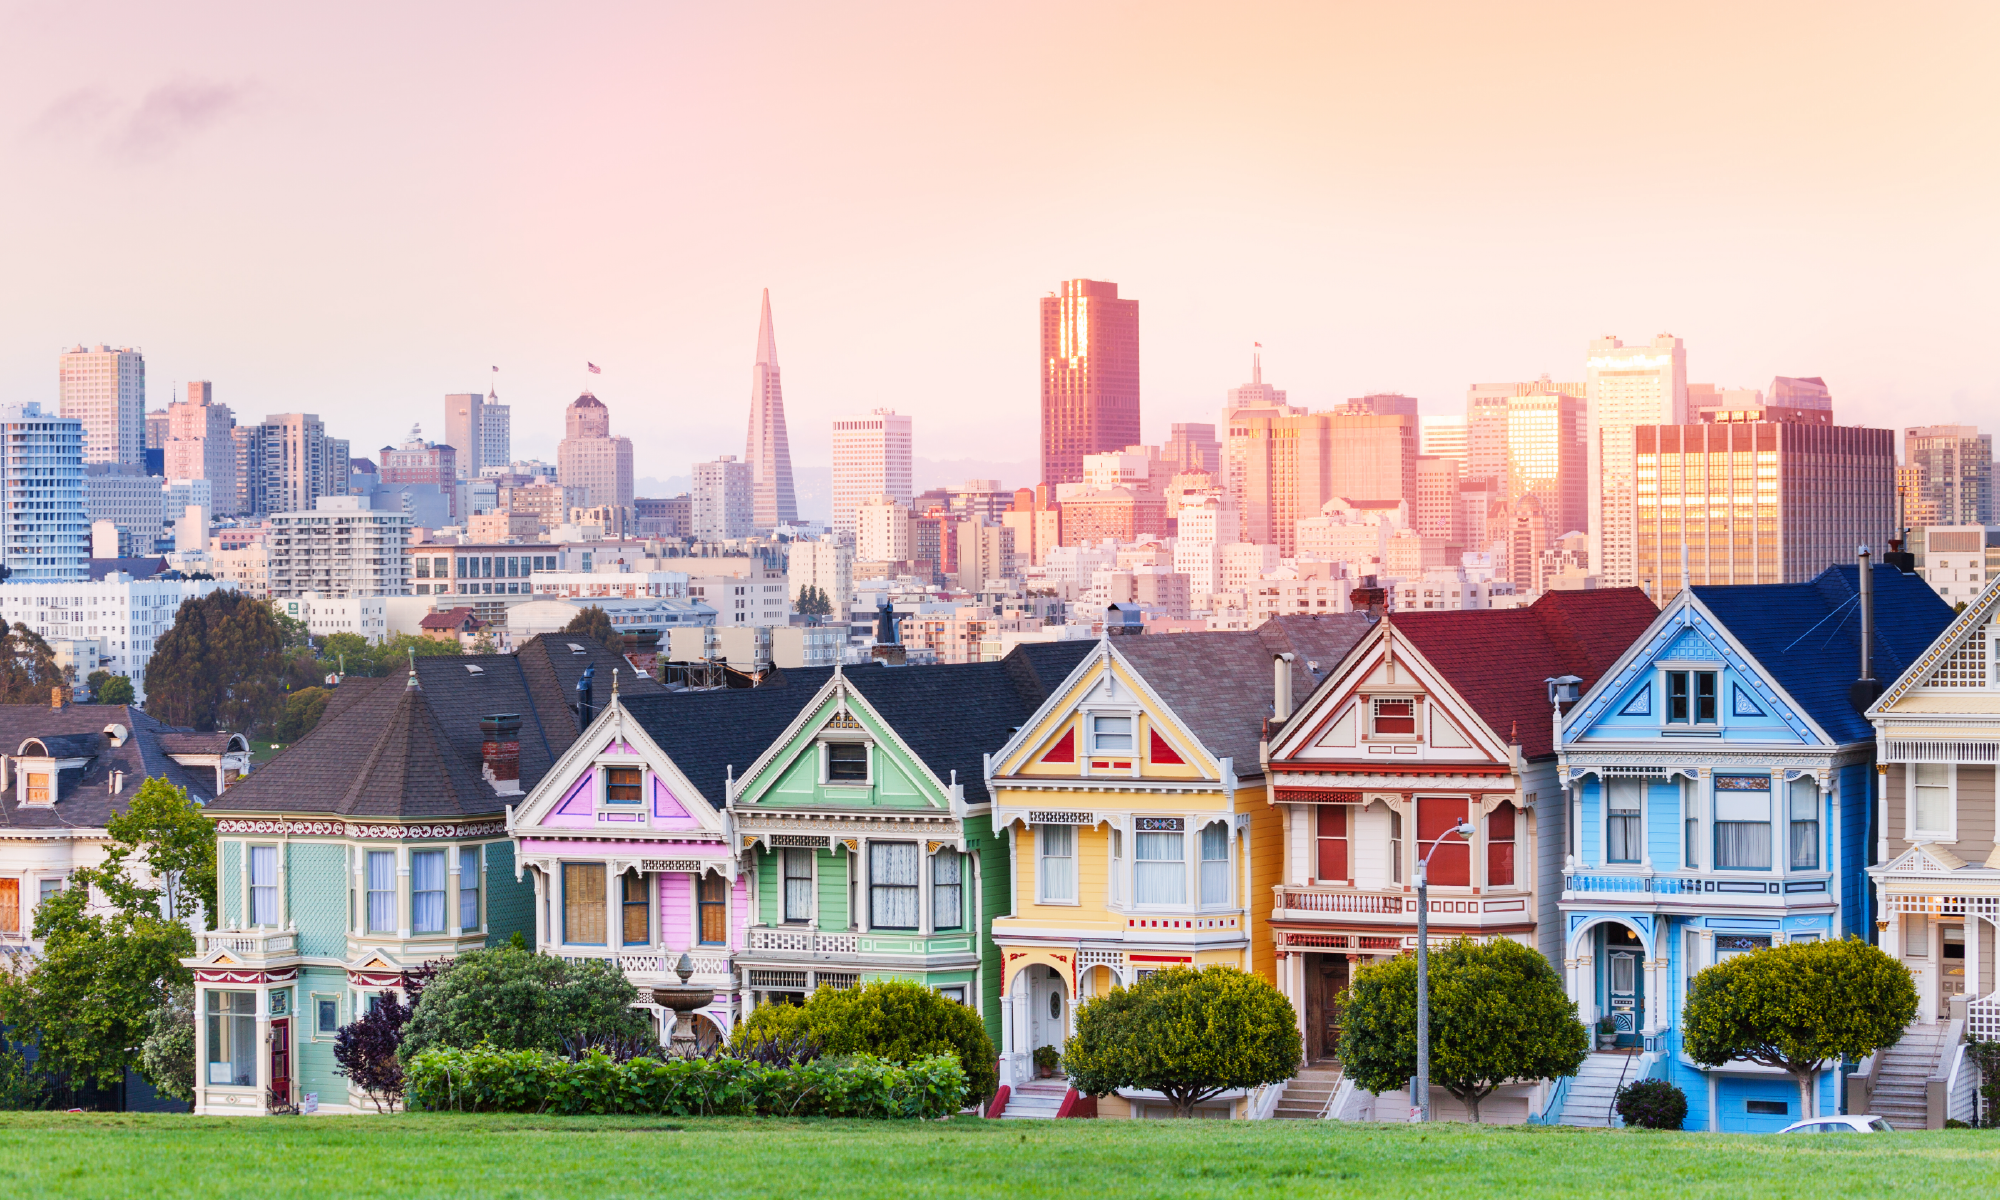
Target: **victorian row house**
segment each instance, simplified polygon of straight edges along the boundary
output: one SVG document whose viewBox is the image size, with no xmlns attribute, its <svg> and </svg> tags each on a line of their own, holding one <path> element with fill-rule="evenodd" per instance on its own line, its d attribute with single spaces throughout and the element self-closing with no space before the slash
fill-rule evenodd
<svg viewBox="0 0 2000 1200">
<path fill-rule="evenodd" d="M 1565 827 L 1550 680 L 1586 687 L 1600 677 L 1658 612 L 1638 588 L 1549 593 L 1524 609 L 1395 614 L 1377 622 L 1269 738 L 1264 801 L 1279 818 L 1283 871 L 1270 890 L 1269 937 L 1276 952 L 1275 978 L 1301 1016 L 1308 1060 L 1333 1057 L 1340 1038 L 1339 998 L 1357 967 L 1414 951 L 1418 935 L 1417 866 L 1428 856 L 1428 930 L 1433 946 L 1458 938 L 1514 938 L 1561 962 L 1564 949 L 1556 911 Z M 1541 1089 L 1510 1085 L 1482 1106 L 1488 1119 L 1522 1121 L 1543 1110 Z M 1340 1115 L 1398 1121 L 1409 1109 L 1405 1092 L 1344 1101 Z M 1455 1115 L 1457 1102 L 1432 1092 L 1438 1114 Z M 1477 830 L 1469 842 L 1452 834 L 1463 822 Z"/>
<path fill-rule="evenodd" d="M 1813 1114 L 1790 1075 L 1744 1062 L 1709 1069 L 1687 1057 L 1678 1023 L 1693 975 L 1736 954 L 1795 941 L 1874 935 L 1867 873 L 1878 825 L 1874 791 L 1875 737 L 1851 692 L 1863 673 L 1893 680 L 1922 655 L 1952 614 L 1919 577 L 1876 564 L 1872 605 L 1866 602 L 1856 566 L 1835 566 L 1807 583 L 1683 588 L 1562 720 L 1561 767 L 1570 806 L 1558 919 L 1546 928 L 1583 1020 L 1610 1024 L 1603 1051 L 1578 1078 L 1668 1079 L 1688 1096 L 1688 1129 L 1767 1132 Z M 1564 1119 L 1604 1123 L 1610 1096 L 1573 1085 L 1564 1101 Z M 1816 1112 L 1837 1111 L 1837 1081 L 1828 1074 L 1811 1094 Z M 1867 670 L 1860 647 L 1871 618 Z"/>
</svg>

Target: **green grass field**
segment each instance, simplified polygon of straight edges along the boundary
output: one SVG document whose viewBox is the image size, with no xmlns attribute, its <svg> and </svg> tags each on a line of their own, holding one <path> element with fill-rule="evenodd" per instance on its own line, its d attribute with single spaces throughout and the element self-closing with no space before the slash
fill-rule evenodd
<svg viewBox="0 0 2000 1200">
<path fill-rule="evenodd" d="M 1313 1195 L 1590 1198 L 1619 1195 L 1676 1197 L 1992 1195 L 2000 1159 L 2000 1133 L 1980 1131 L 1789 1138 L 1443 1125 L 1424 1129 L 1297 1122 L 954 1122 L 933 1124 L 457 1116 L 238 1118 L 39 1114 L 0 1114 L 0 1180 L 10 1196 L 304 1197 L 561 1197 L 572 1200 L 610 1196 L 881 1197 L 1022 1196 L 1090 1200 L 1135 1196 Z"/>
</svg>

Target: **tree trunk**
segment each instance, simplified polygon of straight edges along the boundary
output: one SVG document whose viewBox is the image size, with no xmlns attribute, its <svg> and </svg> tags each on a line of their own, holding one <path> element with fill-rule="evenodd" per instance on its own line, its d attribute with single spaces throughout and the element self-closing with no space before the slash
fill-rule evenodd
<svg viewBox="0 0 2000 1200">
<path fill-rule="evenodd" d="M 1800 1119 L 1809 1120 L 1817 1115 L 1815 1111 L 1816 1089 L 1813 1084 L 1816 1082 L 1817 1066 L 1793 1070 L 1799 1086 L 1801 1099 Z"/>
<path fill-rule="evenodd" d="M 1474 1094 L 1460 1097 L 1468 1107 L 1472 1123 L 1476 1125 L 1480 1124 L 1481 1120 L 1478 1095 Z"/>
</svg>

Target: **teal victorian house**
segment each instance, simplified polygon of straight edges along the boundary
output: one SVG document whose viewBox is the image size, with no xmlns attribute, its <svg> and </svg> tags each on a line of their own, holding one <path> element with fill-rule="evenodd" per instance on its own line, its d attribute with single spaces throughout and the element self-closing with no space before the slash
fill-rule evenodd
<svg viewBox="0 0 2000 1200">
<path fill-rule="evenodd" d="M 1867 877 L 1876 800 L 1873 731 L 1848 694 L 1858 676 L 1864 612 L 1857 567 L 1837 565 L 1800 584 L 1684 588 L 1618 662 L 1560 720 L 1559 765 L 1571 812 L 1560 901 L 1562 967 L 1582 1018 L 1610 1027 L 1560 1103 L 1560 1119 L 1571 1124 L 1611 1124 L 1611 1094 L 1619 1083 L 1652 1076 L 1676 1083 L 1688 1098 L 1687 1128 L 1740 1132 L 1773 1131 L 1804 1117 L 1837 1111 L 1837 1080 L 1822 1078 L 1808 1101 L 1788 1075 L 1741 1061 L 1710 1069 L 1690 1060 L 1681 1044 L 1678 1018 L 1694 974 L 1731 956 L 1794 941 L 1872 935 L 1874 917 Z M 1919 577 L 1874 565 L 1871 645 L 1874 677 L 1892 681 L 1946 627 L 1952 612 Z"/>
<path fill-rule="evenodd" d="M 536 929 L 533 886 L 519 878 L 504 818 L 576 738 L 578 723 L 568 697 L 586 667 L 631 669 L 598 643 L 528 642 L 519 654 L 420 658 L 405 677 L 347 680 L 338 687 L 316 729 L 208 805 L 218 836 L 219 929 L 197 935 L 197 953 L 185 962 L 196 977 L 197 1114 L 255 1114 L 286 1104 L 323 1112 L 373 1110 L 335 1071 L 333 1039 L 382 992 L 398 990 L 405 970 L 522 935 L 532 943 Z M 634 687 L 660 689 L 643 678 Z"/>
</svg>

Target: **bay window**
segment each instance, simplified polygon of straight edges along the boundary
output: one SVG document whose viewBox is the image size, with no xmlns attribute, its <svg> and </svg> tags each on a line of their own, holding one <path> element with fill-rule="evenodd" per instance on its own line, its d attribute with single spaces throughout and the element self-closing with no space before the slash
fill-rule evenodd
<svg viewBox="0 0 2000 1200">
<path fill-rule="evenodd" d="M 1719 776 L 1715 776 L 1715 867 L 1726 870 L 1768 870 L 1772 864 L 1771 796 L 1769 776 Z"/>
<path fill-rule="evenodd" d="M 425 850 L 411 852 L 412 904 L 412 932 L 431 933 L 443 932 L 445 925 L 446 866 L 444 850 Z"/>
<path fill-rule="evenodd" d="M 1426 854 L 1431 855 L 1428 876 L 1428 883 L 1449 886 L 1470 886 L 1470 848 L 1462 838 L 1449 833 L 1465 819 L 1469 803 L 1464 797 L 1418 797 L 1417 852 L 1420 860 Z"/>
<path fill-rule="evenodd" d="M 1502 801 L 1487 818 L 1487 886 L 1492 887 L 1512 886 L 1515 882 L 1515 854 L 1517 810 L 1511 801 Z"/>
<path fill-rule="evenodd" d="M 366 855 L 366 924 L 368 932 L 394 932 L 396 928 L 396 886 L 395 851 L 368 851 Z"/>
<path fill-rule="evenodd" d="M 250 872 L 250 926 L 275 926 L 278 922 L 277 847 L 272 845 L 254 845 L 249 848 Z"/>
<path fill-rule="evenodd" d="M 813 851 L 806 849 L 785 849 L 780 852 L 783 888 L 783 909 L 782 920 L 786 922 L 805 922 L 811 920 L 813 905 Z"/>
<path fill-rule="evenodd" d="M 1134 898 L 1139 905 L 1178 905 L 1186 903 L 1187 886 L 1183 823 L 1181 818 L 1139 818 L 1135 842 L 1135 875 Z"/>
<path fill-rule="evenodd" d="M 1075 827 L 1064 825 L 1036 825 L 1039 852 L 1038 875 L 1039 899 L 1044 902 L 1073 902 L 1077 899 L 1075 859 Z"/>
<path fill-rule="evenodd" d="M 464 931 L 477 931 L 480 927 L 480 911 L 479 904 L 481 847 L 460 847 L 460 864 L 459 895 L 460 928 Z"/>
<path fill-rule="evenodd" d="M 1389 814 L 1390 818 L 1390 861 L 1392 882 L 1400 884 L 1403 880 L 1404 855 L 1403 850 L 1403 818 L 1401 812 L 1391 809 Z"/>
<path fill-rule="evenodd" d="M 1792 869 L 1817 869 L 1820 865 L 1820 800 L 1817 782 L 1810 777 L 1791 780 L 1788 786 L 1789 799 L 1790 865 Z"/>
<path fill-rule="evenodd" d="M 870 927 L 878 929 L 919 929 L 919 848 L 916 842 L 870 842 L 869 848 Z"/>
<path fill-rule="evenodd" d="M 1315 807 L 1316 863 L 1316 878 L 1321 881 L 1344 881 L 1349 879 L 1349 810 L 1343 805 L 1320 805 Z"/>
<path fill-rule="evenodd" d="M 932 925 L 934 930 L 952 930 L 963 926 L 962 856 L 954 850 L 945 849 L 932 856 Z"/>
<path fill-rule="evenodd" d="M 257 1074 L 256 1051 L 258 1045 L 256 1013 L 257 992 L 251 991 L 225 991 L 209 990 L 207 994 L 206 1019 L 206 1080 L 209 1085 L 254 1086 Z"/>
<path fill-rule="evenodd" d="M 562 865 L 563 939 L 565 943 L 587 945 L 605 945 L 607 940 L 606 887 L 606 869 L 603 863 L 566 863 Z"/>
<path fill-rule="evenodd" d="M 1606 830 L 1607 844 L 1605 861 L 1613 863 L 1636 863 L 1642 859 L 1641 788 L 1645 785 L 1640 779 L 1606 779 L 1605 788 L 1607 807 Z"/>
<path fill-rule="evenodd" d="M 1226 822 L 1212 822 L 1201 829 L 1199 866 L 1200 901 L 1203 906 L 1228 905 L 1232 896 L 1229 854 L 1229 831 Z"/>
</svg>

